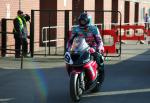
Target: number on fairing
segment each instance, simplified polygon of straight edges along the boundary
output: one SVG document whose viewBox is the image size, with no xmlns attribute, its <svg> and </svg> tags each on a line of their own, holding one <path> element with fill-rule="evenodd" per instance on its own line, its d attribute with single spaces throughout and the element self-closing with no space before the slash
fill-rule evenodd
<svg viewBox="0 0 150 103">
<path fill-rule="evenodd" d="M 70 61 L 70 57 L 67 53 L 65 56 L 65 61 L 69 63 Z"/>
</svg>

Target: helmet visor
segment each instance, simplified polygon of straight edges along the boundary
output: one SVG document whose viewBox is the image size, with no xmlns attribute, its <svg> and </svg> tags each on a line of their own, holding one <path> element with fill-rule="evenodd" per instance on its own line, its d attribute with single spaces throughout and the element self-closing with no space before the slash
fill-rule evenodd
<svg viewBox="0 0 150 103">
<path fill-rule="evenodd" d="M 82 24 L 83 26 L 87 24 L 87 21 L 83 19 L 82 19 L 79 21 L 81 26 Z"/>
</svg>

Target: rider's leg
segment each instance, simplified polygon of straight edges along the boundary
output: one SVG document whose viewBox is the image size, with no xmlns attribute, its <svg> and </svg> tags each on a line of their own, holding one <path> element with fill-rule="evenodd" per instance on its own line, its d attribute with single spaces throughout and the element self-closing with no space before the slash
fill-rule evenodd
<svg viewBox="0 0 150 103">
<path fill-rule="evenodd" d="M 104 80 L 104 74 L 105 76 L 104 69 L 104 61 L 103 57 L 100 53 L 96 52 L 95 57 L 95 59 L 97 63 L 99 66 L 99 76 L 100 74 L 99 78 L 100 76 L 99 80 L 100 78 L 100 82 L 101 84 Z"/>
<path fill-rule="evenodd" d="M 94 55 L 94 57 L 97 63 L 101 69 L 102 70 L 104 70 L 104 63 L 103 56 L 99 53 L 97 51 Z"/>
</svg>

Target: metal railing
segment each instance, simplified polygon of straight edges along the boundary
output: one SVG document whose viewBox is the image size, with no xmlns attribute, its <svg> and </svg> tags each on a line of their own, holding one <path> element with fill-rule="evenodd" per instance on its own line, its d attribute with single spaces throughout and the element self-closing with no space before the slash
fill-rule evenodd
<svg viewBox="0 0 150 103">
<path fill-rule="evenodd" d="M 46 44 L 45 45 L 45 56 L 48 54 L 46 53 L 47 49 L 48 43 L 53 42 L 59 42 L 57 41 L 61 40 L 65 38 L 61 38 L 50 40 L 48 38 L 48 33 L 49 29 L 55 29 L 60 28 L 64 28 L 64 26 L 49 26 L 45 27 L 42 27 L 42 38 L 41 36 L 42 40 L 42 43 Z M 57 45 L 56 43 L 55 50 L 55 55 L 57 52 Z M 49 49 L 49 53 L 50 55 L 50 51 Z M 50 45 L 49 48 L 50 50 Z M 44 32 L 45 30 L 45 34 Z M 44 39 L 44 37 L 45 37 L 45 38 Z"/>
</svg>

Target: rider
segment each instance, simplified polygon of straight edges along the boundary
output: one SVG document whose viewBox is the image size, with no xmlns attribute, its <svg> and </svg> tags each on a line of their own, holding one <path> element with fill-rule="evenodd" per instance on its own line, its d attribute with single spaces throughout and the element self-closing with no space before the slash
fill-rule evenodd
<svg viewBox="0 0 150 103">
<path fill-rule="evenodd" d="M 78 18 L 78 23 L 79 25 L 75 27 L 72 28 L 72 33 L 70 38 L 67 44 L 67 51 L 69 51 L 73 42 L 73 39 L 77 36 L 79 36 L 81 38 L 86 38 L 86 42 L 88 43 L 90 47 L 95 49 L 96 52 L 92 53 L 97 63 L 101 68 L 100 70 L 103 71 L 104 67 L 103 60 L 103 58 L 101 54 L 104 52 L 104 48 L 102 38 L 100 34 L 99 29 L 98 30 L 97 26 L 92 25 L 91 22 L 91 16 L 88 15 L 87 12 L 83 12 L 83 14 L 82 12 Z"/>
</svg>

